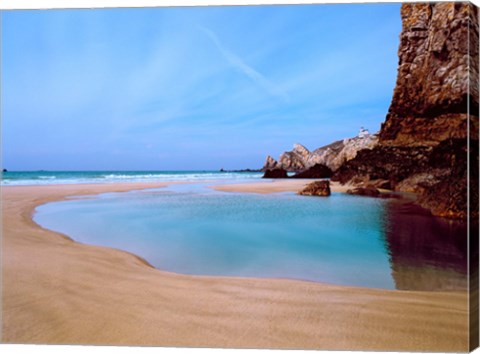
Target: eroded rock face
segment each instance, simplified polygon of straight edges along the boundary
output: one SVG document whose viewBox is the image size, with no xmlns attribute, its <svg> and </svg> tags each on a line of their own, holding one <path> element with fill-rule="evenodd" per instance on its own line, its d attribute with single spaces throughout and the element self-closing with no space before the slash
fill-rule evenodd
<svg viewBox="0 0 480 354">
<path fill-rule="evenodd" d="M 272 170 L 278 167 L 278 162 L 269 155 L 268 155 L 265 162 L 264 166 L 262 169 L 262 171 Z"/>
<path fill-rule="evenodd" d="M 470 110 L 478 113 L 478 13 L 476 7 L 469 3 L 447 2 L 445 3 L 411 3 L 403 4 L 401 9 L 402 27 L 400 38 L 398 75 L 393 97 L 386 120 L 380 132 L 381 145 L 408 146 L 418 146 L 435 145 L 449 138 L 467 138 L 467 103 L 470 99 Z"/>
<path fill-rule="evenodd" d="M 282 168 L 294 172 L 302 172 L 307 170 L 318 164 L 327 166 L 333 171 L 337 170 L 343 163 L 354 158 L 359 150 L 371 149 L 378 144 L 378 134 L 361 133 L 363 135 L 335 142 L 317 149 L 312 152 L 300 144 L 295 144 L 293 150 L 282 154 L 277 162 L 268 155 L 265 165 L 263 169 Z"/>
<path fill-rule="evenodd" d="M 318 181 L 310 183 L 302 190 L 297 193 L 301 195 L 312 196 L 330 196 L 331 194 L 329 181 L 327 180 L 323 180 L 325 181 Z"/>
<path fill-rule="evenodd" d="M 289 171 L 295 171 L 293 172 L 302 171 L 306 169 L 305 161 L 303 157 L 297 154 L 296 154 L 295 150 L 290 152 L 286 152 L 281 155 L 279 159 L 279 166 Z"/>
<path fill-rule="evenodd" d="M 397 82 L 389 111 L 379 134 L 379 144 L 372 149 L 360 151 L 355 158 L 345 163 L 332 178 L 344 182 L 364 183 L 376 179 L 388 180 L 395 190 L 416 192 L 419 196 L 418 201 L 420 205 L 431 210 L 434 215 L 457 218 L 467 218 L 467 188 L 470 181 L 470 208 L 473 218 L 478 215 L 478 148 L 478 11 L 471 3 L 409 3 L 401 5 L 402 25 Z M 470 171 L 466 166 L 470 159 Z M 470 116 L 468 110 L 470 104 Z"/>
<path fill-rule="evenodd" d="M 378 135 L 362 134 L 355 138 L 339 141 L 311 152 L 301 146 L 295 146 L 293 150 L 282 155 L 278 164 L 288 171 L 303 171 L 317 164 L 323 164 L 334 171 L 332 179 L 344 183 L 386 185 L 397 191 L 417 192 L 419 204 L 436 215 L 455 218 L 465 218 L 469 209 L 473 220 L 478 217 L 478 182 L 479 80 L 478 76 L 479 46 L 478 8 L 467 2 L 405 3 L 401 7 L 402 29 L 398 53 L 399 63 L 396 86 L 387 116 Z"/>
</svg>

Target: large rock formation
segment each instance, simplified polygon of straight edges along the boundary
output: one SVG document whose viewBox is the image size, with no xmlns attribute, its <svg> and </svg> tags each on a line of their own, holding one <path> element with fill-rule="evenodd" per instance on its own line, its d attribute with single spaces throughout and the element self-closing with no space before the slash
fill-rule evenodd
<svg viewBox="0 0 480 354">
<path fill-rule="evenodd" d="M 270 156 L 267 157 L 263 170 L 278 168 L 282 168 L 288 171 L 295 172 L 302 172 L 307 170 L 316 165 L 324 165 L 334 171 L 338 169 L 343 163 L 352 159 L 356 156 L 357 152 L 364 149 L 371 149 L 377 145 L 379 137 L 375 134 L 370 134 L 363 128 L 357 137 L 346 139 L 321 147 L 311 152 L 305 147 L 299 144 L 295 144 L 292 151 L 286 152 L 281 155 L 278 162 Z"/>
<path fill-rule="evenodd" d="M 378 145 L 372 149 L 359 152 L 355 158 L 345 163 L 332 178 L 342 181 L 365 182 L 374 179 L 387 179 L 396 190 L 418 192 L 419 203 L 437 215 L 449 217 L 467 217 L 467 203 L 474 215 L 478 215 L 478 26 L 478 10 L 470 3 L 408 3 L 402 5 L 401 13 L 403 26 L 399 51 L 399 66 L 396 86 L 386 120 L 380 131 Z M 468 200 L 467 185 L 470 181 L 470 200 Z"/>
<path fill-rule="evenodd" d="M 465 138 L 467 133 L 467 102 L 470 102 L 470 112 L 478 112 L 478 11 L 473 5 L 466 3 L 448 2 L 446 3 L 426 3 L 404 4 L 401 9 L 403 27 L 400 39 L 398 76 L 390 108 L 380 133 L 381 144 L 399 146 L 420 146 L 435 145 L 449 138 Z"/>
<path fill-rule="evenodd" d="M 278 162 L 269 157 L 264 168 L 282 168 L 289 171 L 304 171 L 317 164 L 325 165 L 335 172 L 332 178 L 343 183 L 348 182 L 365 185 L 380 182 L 398 191 L 414 192 L 418 194 L 418 202 L 434 214 L 447 217 L 465 218 L 469 209 L 473 218 L 478 217 L 478 137 L 479 89 L 478 66 L 479 43 L 478 10 L 474 5 L 466 2 L 436 3 L 405 3 L 401 7 L 402 31 L 400 36 L 398 76 L 389 111 L 378 135 L 371 135 L 362 130 L 358 137 L 335 142 L 311 152 L 297 143 L 293 150 L 282 155 Z"/>
</svg>

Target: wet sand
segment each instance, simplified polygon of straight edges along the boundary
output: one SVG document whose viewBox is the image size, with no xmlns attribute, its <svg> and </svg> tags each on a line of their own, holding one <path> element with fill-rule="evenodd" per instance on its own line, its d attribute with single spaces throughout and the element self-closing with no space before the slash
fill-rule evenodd
<svg viewBox="0 0 480 354">
<path fill-rule="evenodd" d="M 2 231 L 2 313 L 3 317 L 2 343 L 25 343 L 91 344 L 244 348 L 273 348 L 419 351 L 467 351 L 468 327 L 467 294 L 463 292 L 413 292 L 347 287 L 293 280 L 189 276 L 165 272 L 154 268 L 138 257 L 123 251 L 77 243 L 63 235 L 40 228 L 30 217 L 37 205 L 71 196 L 158 187 L 165 184 L 131 184 L 124 184 L 2 187 L 3 226 Z M 265 183 L 235 186 L 236 191 L 272 191 L 293 190 L 306 180 Z M 221 186 L 216 188 L 223 190 L 234 187 Z"/>
<path fill-rule="evenodd" d="M 306 185 L 316 180 L 310 179 L 276 179 L 272 180 L 265 180 L 261 182 L 253 182 L 234 184 L 224 184 L 211 187 L 218 191 L 233 192 L 255 193 L 264 194 L 282 192 L 297 192 L 305 187 Z M 345 193 L 347 190 L 356 187 L 351 185 L 342 185 L 337 182 L 330 182 L 331 192 L 341 192 Z"/>
</svg>

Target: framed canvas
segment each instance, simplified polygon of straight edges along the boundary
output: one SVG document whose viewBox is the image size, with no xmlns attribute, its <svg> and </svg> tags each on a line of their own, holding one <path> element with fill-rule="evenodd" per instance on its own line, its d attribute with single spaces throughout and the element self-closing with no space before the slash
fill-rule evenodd
<svg viewBox="0 0 480 354">
<path fill-rule="evenodd" d="M 478 347 L 479 131 L 479 26 L 477 6 L 472 2 L 312 3 L 273 4 L 261 1 L 255 4 L 203 2 L 113 5 L 102 8 L 59 5 L 2 5 L 1 22 L 2 225 L 1 230 L 1 346 L 16 344 L 128 347 L 440 352 L 468 352 Z"/>
</svg>

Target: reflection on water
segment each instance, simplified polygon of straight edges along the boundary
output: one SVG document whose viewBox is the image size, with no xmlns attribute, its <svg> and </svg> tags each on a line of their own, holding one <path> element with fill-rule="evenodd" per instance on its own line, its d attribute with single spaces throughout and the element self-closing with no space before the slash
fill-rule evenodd
<svg viewBox="0 0 480 354">
<path fill-rule="evenodd" d="M 402 204 L 392 202 L 385 204 L 385 233 L 386 247 L 390 257 L 393 278 L 397 289 L 408 290 L 442 290 L 467 289 L 467 263 L 468 246 L 467 239 L 467 225 L 463 222 L 434 217 L 427 215 L 419 208 L 411 204 Z"/>
<path fill-rule="evenodd" d="M 303 197 L 290 193 L 266 195 L 222 193 L 207 189 L 201 183 L 175 186 L 154 192 L 111 193 L 98 198 L 74 200 L 52 203 L 38 207 L 35 219 L 42 226 L 68 235 L 80 242 L 123 249 L 139 255 L 158 268 L 184 274 L 288 278 L 340 284 L 392 289 L 425 290 L 467 289 L 467 234 L 465 224 L 423 215 L 409 206 L 396 201 L 334 193 L 328 198 Z"/>
</svg>

